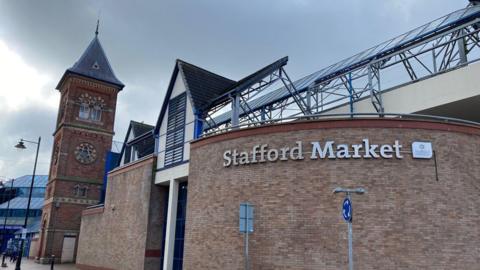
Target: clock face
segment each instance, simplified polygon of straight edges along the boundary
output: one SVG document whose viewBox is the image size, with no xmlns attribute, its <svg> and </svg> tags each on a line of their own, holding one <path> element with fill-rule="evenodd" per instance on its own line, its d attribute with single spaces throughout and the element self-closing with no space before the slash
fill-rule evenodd
<svg viewBox="0 0 480 270">
<path fill-rule="evenodd" d="M 78 161 L 83 164 L 89 164 L 93 163 L 96 159 L 97 153 L 96 155 L 96 150 L 94 146 L 90 144 L 85 142 L 86 143 L 82 143 L 77 146 L 75 152 L 75 156 L 77 160 Z"/>
</svg>

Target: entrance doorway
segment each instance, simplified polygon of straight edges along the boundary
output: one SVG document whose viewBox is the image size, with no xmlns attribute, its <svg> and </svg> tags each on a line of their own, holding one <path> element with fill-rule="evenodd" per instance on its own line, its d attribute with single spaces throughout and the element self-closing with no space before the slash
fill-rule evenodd
<svg viewBox="0 0 480 270">
<path fill-rule="evenodd" d="M 63 244 L 62 249 L 61 262 L 63 263 L 74 262 L 74 253 L 76 241 L 76 236 L 64 236 Z"/>
</svg>

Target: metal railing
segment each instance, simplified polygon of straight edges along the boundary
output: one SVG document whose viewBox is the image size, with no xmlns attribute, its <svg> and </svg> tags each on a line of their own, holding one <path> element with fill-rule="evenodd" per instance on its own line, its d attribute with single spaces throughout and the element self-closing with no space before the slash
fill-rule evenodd
<svg viewBox="0 0 480 270">
<path fill-rule="evenodd" d="M 202 138 L 225 133 L 232 131 L 255 127 L 273 125 L 298 121 L 325 120 L 348 120 L 371 119 L 384 119 L 388 118 L 391 119 L 414 120 L 433 121 L 443 123 L 457 124 L 468 125 L 480 128 L 480 123 L 478 122 L 461 119 L 431 115 L 419 114 L 391 113 L 347 113 L 345 114 L 322 114 L 300 115 L 292 117 L 273 119 L 255 122 L 250 122 L 238 125 L 233 127 L 229 126 L 225 128 L 213 130 L 202 134 Z"/>
</svg>

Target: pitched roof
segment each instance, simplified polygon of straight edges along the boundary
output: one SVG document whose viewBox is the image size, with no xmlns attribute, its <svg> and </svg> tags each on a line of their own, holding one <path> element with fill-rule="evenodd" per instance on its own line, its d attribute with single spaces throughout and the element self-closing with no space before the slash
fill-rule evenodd
<svg viewBox="0 0 480 270">
<path fill-rule="evenodd" d="M 122 148 L 119 154 L 120 155 L 117 166 L 119 166 L 127 145 L 135 145 L 140 156 L 145 156 L 154 152 L 155 144 L 155 140 L 153 136 L 153 132 L 155 126 L 150 125 L 143 123 L 131 120 L 123 143 Z M 133 139 L 129 139 L 131 133 L 133 133 Z"/>
<path fill-rule="evenodd" d="M 224 94 L 226 90 L 235 84 L 236 82 L 234 81 L 201 68 L 181 60 L 177 60 L 177 64 L 182 73 L 186 87 L 190 95 L 193 107 L 199 110 L 201 110 L 214 99 Z"/>
<path fill-rule="evenodd" d="M 33 175 L 25 175 L 14 179 L 13 184 L 13 188 L 27 187 L 29 188 L 31 184 L 32 176 Z M 48 180 L 48 175 L 36 175 L 34 181 L 34 187 L 37 188 L 45 188 L 47 184 Z M 4 182 L 4 186 L 8 188 L 11 187 L 11 180 L 8 181 Z"/>
<path fill-rule="evenodd" d="M 56 88 L 59 89 L 66 75 L 70 73 L 84 76 L 105 82 L 113 84 L 120 87 L 120 91 L 124 86 L 124 85 L 115 75 L 111 67 L 108 59 L 101 45 L 97 35 L 96 35 L 80 58 L 71 68 L 67 69 L 62 78 Z"/>
<path fill-rule="evenodd" d="M 253 73 L 243 78 L 229 88 L 224 90 L 224 94 L 220 95 L 215 99 L 210 100 L 207 107 L 209 108 L 224 101 L 229 98 L 229 95 L 237 92 L 241 92 L 258 82 L 276 70 L 286 65 L 288 61 L 288 56 L 285 56 Z"/>
<path fill-rule="evenodd" d="M 131 120 L 130 123 L 134 138 L 135 138 L 146 133 L 147 132 L 152 131 L 154 128 L 154 126 L 139 122 Z"/>
<path fill-rule="evenodd" d="M 154 134 L 158 135 L 161 123 L 162 120 L 166 112 L 176 79 L 180 71 L 181 75 L 183 78 L 193 106 L 195 110 L 200 111 L 204 109 L 210 102 L 212 100 L 222 95 L 232 86 L 237 82 L 231 80 L 179 59 L 177 59 L 171 77 L 167 90 L 154 131 Z"/>
<path fill-rule="evenodd" d="M 15 197 L 8 202 L 8 201 L 4 202 L 5 203 L 0 204 L 0 209 L 26 209 L 28 204 L 28 197 Z M 30 209 L 37 210 L 42 208 L 44 204 L 44 198 L 42 197 L 32 197 L 31 200 L 30 205 Z"/>
</svg>

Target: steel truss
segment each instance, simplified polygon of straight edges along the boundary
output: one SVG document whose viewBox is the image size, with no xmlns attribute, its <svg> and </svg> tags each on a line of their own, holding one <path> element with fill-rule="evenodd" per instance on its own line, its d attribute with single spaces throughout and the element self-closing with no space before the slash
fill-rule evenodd
<svg viewBox="0 0 480 270">
<path fill-rule="evenodd" d="M 285 118 L 322 113 L 337 107 L 349 105 L 351 115 L 356 114 L 354 103 L 362 99 L 369 98 L 374 109 L 381 115 L 385 112 L 382 100 L 382 92 L 397 87 L 441 74 L 479 60 L 480 56 L 480 17 L 472 20 L 441 33 L 433 34 L 428 38 L 413 42 L 401 49 L 396 50 L 351 68 L 347 68 L 330 76 L 319 79 L 303 89 L 296 89 L 294 85 L 282 67 L 263 80 L 258 82 L 256 87 L 252 86 L 240 94 L 238 98 L 232 96 L 232 120 L 216 124 L 215 120 L 222 117 L 215 117 L 228 104 L 224 104 L 211 109 L 206 119 L 208 125 L 203 132 L 207 133 L 235 126 L 246 126 L 259 125 L 272 122 L 292 121 Z M 260 107 L 256 106 L 262 95 L 271 84 L 280 79 L 291 95 Z"/>
<path fill-rule="evenodd" d="M 289 93 L 291 99 L 291 103 L 294 103 L 296 108 L 304 114 L 310 114 L 309 107 L 305 99 L 295 87 L 293 83 L 284 68 L 281 66 L 264 77 L 259 79 L 254 83 L 245 88 L 230 94 L 230 99 L 223 102 L 212 107 L 204 114 L 206 125 L 203 131 L 211 131 L 215 129 L 221 129 L 243 125 L 246 123 L 260 123 L 269 119 L 275 119 L 282 116 L 285 106 L 285 102 L 281 102 L 272 106 L 264 107 L 259 110 L 252 109 L 249 101 L 253 100 L 261 96 L 272 85 L 279 82 L 286 88 Z M 215 117 L 220 112 L 224 111 L 231 106 L 231 114 L 229 122 L 219 123 L 215 122 Z"/>
</svg>

